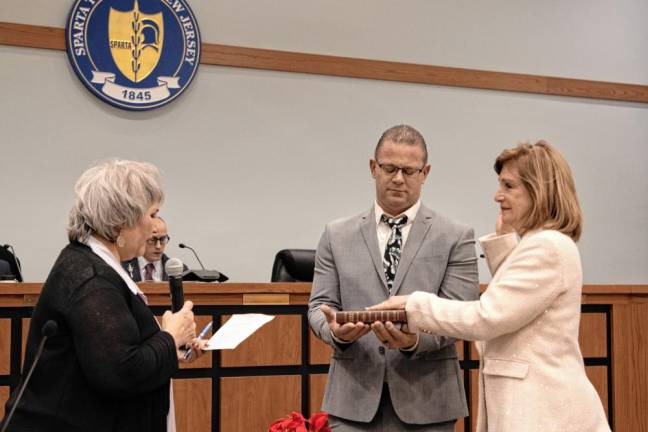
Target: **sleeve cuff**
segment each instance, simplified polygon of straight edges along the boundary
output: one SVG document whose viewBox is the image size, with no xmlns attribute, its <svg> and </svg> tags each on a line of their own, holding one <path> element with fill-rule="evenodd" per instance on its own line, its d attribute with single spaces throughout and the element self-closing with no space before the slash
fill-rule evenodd
<svg viewBox="0 0 648 432">
<path fill-rule="evenodd" d="M 341 345 L 348 345 L 352 343 L 353 342 L 345 341 L 344 341 L 336 337 L 334 333 L 331 330 L 331 336 L 334 342 Z"/>
<path fill-rule="evenodd" d="M 418 332 L 416 334 L 417 338 L 415 344 L 408 348 L 401 348 L 400 351 L 409 353 L 417 350 L 419 345 L 419 340 L 420 340 Z"/>
<path fill-rule="evenodd" d="M 492 233 L 478 239 L 484 252 L 491 275 L 494 275 L 497 270 L 502 263 L 515 248 L 519 242 L 519 238 L 517 233 L 510 233 L 502 235 Z"/>
</svg>

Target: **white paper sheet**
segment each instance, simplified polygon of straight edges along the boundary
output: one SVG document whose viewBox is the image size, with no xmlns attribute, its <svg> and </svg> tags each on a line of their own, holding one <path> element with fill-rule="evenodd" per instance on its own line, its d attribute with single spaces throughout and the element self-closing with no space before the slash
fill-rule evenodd
<svg viewBox="0 0 648 432">
<path fill-rule="evenodd" d="M 273 316 L 262 314 L 236 314 L 231 316 L 229 320 L 209 339 L 206 350 L 235 349 L 241 342 L 247 338 L 262 326 L 275 318 Z"/>
</svg>

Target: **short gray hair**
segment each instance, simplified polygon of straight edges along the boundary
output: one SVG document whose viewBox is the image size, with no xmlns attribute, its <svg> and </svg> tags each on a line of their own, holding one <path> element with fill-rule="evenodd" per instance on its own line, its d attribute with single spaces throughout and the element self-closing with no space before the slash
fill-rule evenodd
<svg viewBox="0 0 648 432">
<path fill-rule="evenodd" d="M 424 163 L 427 164 L 428 156 L 427 148 L 425 140 L 421 133 L 413 127 L 408 125 L 403 124 L 394 126 L 386 130 L 381 136 L 375 148 L 374 157 L 377 161 L 379 151 L 385 141 L 391 141 L 398 144 L 416 145 L 422 148 L 424 155 Z"/>
<path fill-rule="evenodd" d="M 151 163 L 125 160 L 109 160 L 98 164 L 85 171 L 76 182 L 75 189 L 76 196 L 74 205 L 70 212 L 68 228 L 67 227 L 69 241 L 85 241 L 89 236 L 96 234 L 112 242 L 116 241 L 122 226 L 133 226 L 141 220 L 147 210 L 155 203 L 163 201 L 164 195 L 161 186 L 159 169 Z"/>
</svg>

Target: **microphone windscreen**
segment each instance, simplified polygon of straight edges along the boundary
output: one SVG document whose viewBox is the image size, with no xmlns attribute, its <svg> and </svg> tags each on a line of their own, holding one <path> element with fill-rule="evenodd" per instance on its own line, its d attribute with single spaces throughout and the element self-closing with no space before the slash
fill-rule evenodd
<svg viewBox="0 0 648 432">
<path fill-rule="evenodd" d="M 181 260 L 177 258 L 170 258 L 165 265 L 165 270 L 167 274 L 171 277 L 180 277 L 184 270 L 183 264 Z"/>
<path fill-rule="evenodd" d="M 177 245 L 181 248 L 186 248 L 186 245 L 184 243 L 180 243 Z"/>
<path fill-rule="evenodd" d="M 43 336 L 48 337 L 48 338 L 56 334 L 58 330 L 58 325 L 56 321 L 52 320 L 48 320 L 43 326 L 41 331 Z"/>
</svg>

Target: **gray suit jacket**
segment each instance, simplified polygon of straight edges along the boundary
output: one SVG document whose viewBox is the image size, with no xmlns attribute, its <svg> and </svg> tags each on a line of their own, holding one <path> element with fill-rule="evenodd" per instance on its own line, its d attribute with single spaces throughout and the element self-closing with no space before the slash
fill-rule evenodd
<svg viewBox="0 0 648 432">
<path fill-rule="evenodd" d="M 315 334 L 334 349 L 332 357 L 323 405 L 324 410 L 336 416 L 355 421 L 370 422 L 378 409 L 383 382 L 387 382 L 395 411 L 403 422 L 414 424 L 427 424 L 448 421 L 464 416 L 468 413 L 454 339 L 421 333 L 417 350 L 413 353 L 384 349 L 375 336 L 370 333 L 351 344 L 337 344 L 333 339 L 324 315 L 319 309 L 320 304 L 326 304 L 336 310 L 360 310 L 383 301 L 389 296 L 378 243 L 373 209 L 358 216 L 332 222 L 326 227 L 317 249 L 313 284 L 308 313 L 310 325 Z M 403 250 L 393 286 L 393 295 L 409 294 L 415 291 L 427 291 L 449 299 L 470 300 L 478 299 L 478 274 L 473 230 L 441 216 L 421 205 Z"/>
</svg>

